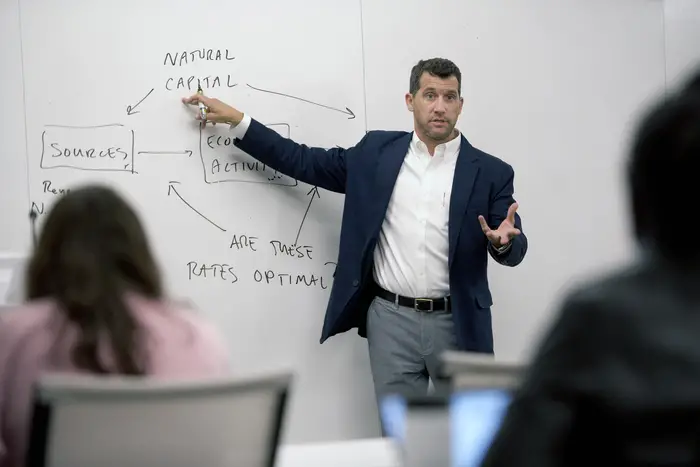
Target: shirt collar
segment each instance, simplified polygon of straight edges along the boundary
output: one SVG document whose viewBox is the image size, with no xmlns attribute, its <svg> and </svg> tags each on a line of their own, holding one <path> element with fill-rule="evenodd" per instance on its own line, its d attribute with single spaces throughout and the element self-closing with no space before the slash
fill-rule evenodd
<svg viewBox="0 0 700 467">
<path fill-rule="evenodd" d="M 457 136 L 448 142 L 439 144 L 435 150 L 435 156 L 456 156 L 459 152 L 461 145 L 462 136 L 458 129 L 457 131 Z M 427 146 L 420 139 L 414 130 L 413 132 L 411 144 L 422 151 L 427 152 Z"/>
</svg>

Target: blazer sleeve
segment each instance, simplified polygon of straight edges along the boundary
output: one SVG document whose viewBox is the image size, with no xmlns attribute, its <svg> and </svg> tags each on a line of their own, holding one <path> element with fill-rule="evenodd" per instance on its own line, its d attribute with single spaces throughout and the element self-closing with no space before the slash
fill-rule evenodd
<svg viewBox="0 0 700 467">
<path fill-rule="evenodd" d="M 608 340 L 605 335 L 592 333 L 593 328 L 599 330 L 608 324 L 600 321 L 606 318 L 601 307 L 590 300 L 569 297 L 563 306 L 561 312 L 543 341 L 511 403 L 502 423 L 483 462 L 482 467 L 550 467 L 562 465 L 560 456 L 575 419 L 577 408 L 575 403 L 577 395 L 584 393 L 593 385 L 601 384 L 596 368 Z"/>
<path fill-rule="evenodd" d="M 511 166 L 507 166 L 496 188 L 496 193 L 491 202 L 489 217 L 487 222 L 492 229 L 497 229 L 506 218 L 509 208 L 515 201 L 513 196 L 514 192 L 514 171 Z M 512 239 L 506 251 L 499 253 L 489 242 L 488 250 L 493 259 L 499 263 L 506 266 L 516 266 L 521 263 L 525 256 L 528 246 L 528 240 L 523 231 L 521 218 L 516 211 L 515 220 L 515 227 L 519 229 L 521 233 Z"/>
<path fill-rule="evenodd" d="M 266 165 L 280 172 L 297 180 L 335 192 L 345 193 L 347 174 L 347 161 L 353 154 L 363 150 L 366 141 L 367 135 L 355 146 L 349 149 L 339 148 L 326 149 L 306 146 L 284 137 L 275 131 L 252 119 L 244 137 L 236 140 L 236 146 Z"/>
</svg>

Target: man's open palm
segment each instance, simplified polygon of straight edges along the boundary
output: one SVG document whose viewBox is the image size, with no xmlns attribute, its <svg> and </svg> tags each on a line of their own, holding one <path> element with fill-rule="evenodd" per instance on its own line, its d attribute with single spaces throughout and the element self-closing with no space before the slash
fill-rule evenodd
<svg viewBox="0 0 700 467">
<path fill-rule="evenodd" d="M 480 215 L 478 219 L 485 235 L 494 247 L 499 248 L 509 243 L 512 238 L 520 234 L 520 230 L 515 227 L 515 214 L 518 207 L 518 203 L 513 203 L 509 208 L 506 218 L 495 231 L 488 226 L 484 217 Z"/>
</svg>

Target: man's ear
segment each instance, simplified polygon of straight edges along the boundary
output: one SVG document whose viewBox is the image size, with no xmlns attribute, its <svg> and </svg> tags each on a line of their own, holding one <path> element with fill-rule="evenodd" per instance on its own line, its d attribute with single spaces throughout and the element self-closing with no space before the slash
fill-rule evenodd
<svg viewBox="0 0 700 467">
<path fill-rule="evenodd" d="M 409 111 L 413 112 L 414 108 L 413 107 L 413 97 L 411 93 L 407 93 L 405 96 L 405 99 L 407 107 Z"/>
</svg>

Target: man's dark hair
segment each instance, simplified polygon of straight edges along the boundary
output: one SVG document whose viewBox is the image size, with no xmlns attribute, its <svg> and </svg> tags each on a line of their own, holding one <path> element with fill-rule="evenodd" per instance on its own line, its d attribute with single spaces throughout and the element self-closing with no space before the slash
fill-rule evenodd
<svg viewBox="0 0 700 467">
<path fill-rule="evenodd" d="M 455 76 L 458 82 L 458 92 L 461 96 L 461 73 L 458 67 L 450 60 L 442 58 L 433 58 L 425 60 L 420 60 L 412 69 L 410 79 L 409 92 L 414 96 L 420 88 L 420 79 L 425 71 L 432 75 L 444 79 Z"/>
<path fill-rule="evenodd" d="M 696 244 L 695 225 L 697 213 L 695 203 L 698 191 L 698 175 L 700 171 L 700 73 L 695 73 L 679 91 L 671 93 L 654 106 L 639 125 L 629 158 L 628 175 L 635 233 L 639 239 L 650 244 L 664 257 L 678 265 L 700 264 L 700 250 Z"/>
</svg>

